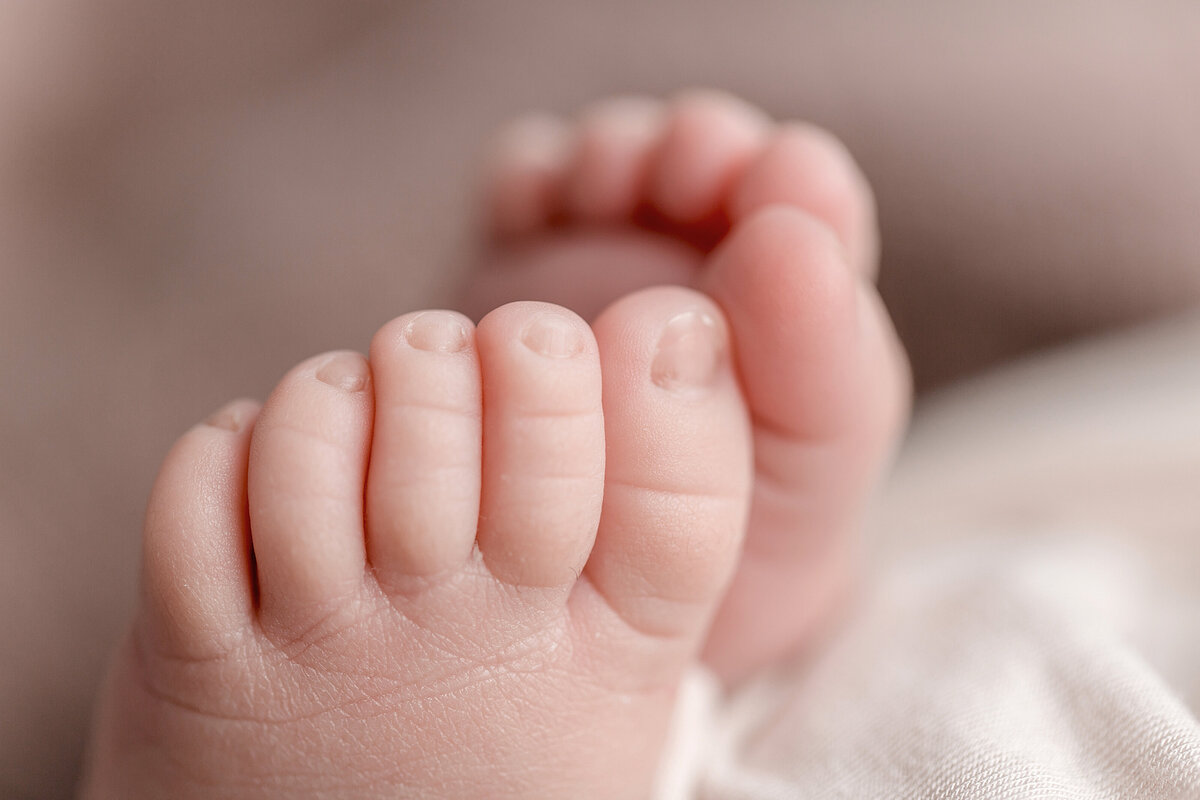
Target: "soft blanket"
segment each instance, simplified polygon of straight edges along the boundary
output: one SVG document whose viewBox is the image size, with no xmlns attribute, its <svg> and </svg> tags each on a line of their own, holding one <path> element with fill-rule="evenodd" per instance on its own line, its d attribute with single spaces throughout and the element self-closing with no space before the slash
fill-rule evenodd
<svg viewBox="0 0 1200 800">
<path fill-rule="evenodd" d="M 795 798 L 1200 798 L 1200 319 L 1194 317 L 1076 347 L 966 385 L 926 403 L 873 518 L 871 533 L 876 562 L 861 597 L 832 635 L 792 662 L 721 699 L 701 677 L 683 692 L 675 746 L 661 796 L 732 800 Z"/>
</svg>

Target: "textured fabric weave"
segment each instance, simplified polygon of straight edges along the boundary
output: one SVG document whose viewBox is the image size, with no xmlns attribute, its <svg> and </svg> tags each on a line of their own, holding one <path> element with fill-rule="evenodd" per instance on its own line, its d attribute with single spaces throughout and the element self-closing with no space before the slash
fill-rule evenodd
<svg viewBox="0 0 1200 800">
<path fill-rule="evenodd" d="M 1137 798 L 1200 800 L 1200 366 L 1200 320 L 1193 319 L 1052 357 L 977 384 L 935 403 L 920 421 L 877 517 L 877 574 L 843 626 L 808 656 L 745 688 L 713 711 L 696 762 L 701 765 L 690 796 L 711 800 L 859 798 Z"/>
<path fill-rule="evenodd" d="M 728 798 L 1200 798 L 1200 727 L 1192 710 L 1200 699 L 1199 601 L 1162 593 L 1126 553 L 1098 557 L 1095 541 L 1016 550 L 1011 542 L 980 543 L 960 553 L 924 555 L 896 568 L 896 575 L 872 597 L 851 629 L 816 662 L 745 691 L 726 711 L 700 797 Z M 1140 634 L 1186 622 L 1193 627 L 1189 639 L 1155 642 L 1168 670 L 1151 660 Z M 1163 675 L 1190 673 L 1192 680 L 1171 686 Z"/>
</svg>

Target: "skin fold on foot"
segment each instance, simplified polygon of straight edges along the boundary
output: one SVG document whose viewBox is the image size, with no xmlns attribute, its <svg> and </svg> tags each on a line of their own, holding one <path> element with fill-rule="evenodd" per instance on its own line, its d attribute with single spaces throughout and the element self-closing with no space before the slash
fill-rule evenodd
<svg viewBox="0 0 1200 800">
<path fill-rule="evenodd" d="M 561 303 L 589 319 L 614 298 L 649 285 L 676 284 L 698 288 L 711 296 L 729 318 L 741 385 L 753 424 L 755 475 L 745 553 L 706 642 L 705 659 L 727 681 L 735 681 L 805 645 L 851 589 L 859 559 L 858 528 L 861 514 L 905 423 L 911 390 L 907 362 L 874 286 L 878 252 L 874 204 L 869 187 L 845 148 L 826 132 L 802 123 L 776 123 L 736 98 L 713 92 L 688 92 L 667 103 L 635 96 L 600 101 L 571 120 L 534 113 L 500 131 L 488 155 L 484 201 L 488 243 L 466 293 L 467 306 L 477 315 L 508 299 L 531 298 Z"/>
<path fill-rule="evenodd" d="M 609 307 L 590 326 L 567 309 L 535 301 L 504 305 L 474 324 L 457 312 L 431 311 L 406 315 L 382 327 L 372 342 L 369 359 L 349 351 L 309 358 L 286 375 L 265 404 L 236 401 L 183 435 L 163 464 L 146 512 L 141 610 L 116 657 L 100 698 L 83 795 L 88 798 L 642 798 L 648 795 L 680 676 L 695 657 L 741 549 L 752 472 L 749 421 L 737 386 L 727 322 L 715 303 L 691 289 L 667 287 L 636 292 Z"/>
</svg>

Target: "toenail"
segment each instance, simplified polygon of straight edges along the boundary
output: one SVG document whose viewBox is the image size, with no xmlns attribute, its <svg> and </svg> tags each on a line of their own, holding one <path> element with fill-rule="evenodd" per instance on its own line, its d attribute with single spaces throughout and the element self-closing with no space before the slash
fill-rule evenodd
<svg viewBox="0 0 1200 800">
<path fill-rule="evenodd" d="M 357 392 L 365 388 L 369 376 L 367 364 L 359 355 L 348 353 L 342 353 L 334 356 L 324 363 L 316 372 L 317 379 L 330 385 L 349 392 Z"/>
<path fill-rule="evenodd" d="M 419 350 L 442 353 L 451 353 L 463 350 L 468 342 L 468 330 L 461 320 L 449 313 L 422 313 L 410 321 L 404 331 L 404 336 L 410 346 Z"/>
<path fill-rule="evenodd" d="M 715 317 L 703 311 L 688 311 L 677 315 L 668 322 L 658 344 L 657 350 L 651 366 L 651 378 L 654 383 L 666 389 L 676 391 L 704 387 L 710 384 L 717 374 L 725 348 L 725 338 L 721 326 Z"/>
<path fill-rule="evenodd" d="M 584 341 L 576 323 L 554 313 L 542 313 L 533 319 L 525 328 L 521 337 L 524 344 L 533 351 L 547 357 L 561 359 L 573 357 L 584 350 Z"/>
<path fill-rule="evenodd" d="M 246 421 L 247 411 L 244 406 L 237 403 L 232 403 L 218 410 L 204 420 L 204 424 L 213 427 L 235 432 L 241 431 Z"/>
</svg>

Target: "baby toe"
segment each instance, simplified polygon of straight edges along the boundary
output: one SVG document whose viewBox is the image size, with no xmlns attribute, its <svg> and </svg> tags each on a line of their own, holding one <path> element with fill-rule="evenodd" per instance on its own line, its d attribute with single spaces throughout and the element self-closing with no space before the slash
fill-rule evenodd
<svg viewBox="0 0 1200 800">
<path fill-rule="evenodd" d="M 641 202 L 650 162 L 659 143 L 665 119 L 665 110 L 661 102 L 641 97 L 622 97 L 599 102 L 581 113 L 575 138 L 574 153 L 565 191 L 567 211 L 576 219 L 591 222 L 617 222 L 631 219 Z"/>
<path fill-rule="evenodd" d="M 499 307 L 480 322 L 476 338 L 482 374 L 483 414 L 483 452 L 478 544 L 486 564 L 497 579 L 516 585 L 548 587 L 569 585 L 581 570 L 595 534 L 604 487 L 604 433 L 598 353 L 593 336 L 581 318 L 563 308 L 544 303 L 522 302 Z"/>
<path fill-rule="evenodd" d="M 773 206 L 759 210 L 737 225 L 728 239 L 711 257 L 704 286 L 725 311 L 734 332 L 742 389 L 752 415 L 756 474 L 750 522 L 742 564 L 710 632 L 708 663 L 731 680 L 784 655 L 809 636 L 850 584 L 858 554 L 857 523 L 906 417 L 908 384 L 906 363 L 873 286 L 847 265 L 846 252 L 827 225 L 793 206 Z M 779 608 L 789 608 L 788 614 L 768 613 Z"/>
<path fill-rule="evenodd" d="M 253 618 L 253 581 L 246 516 L 246 478 L 249 443 L 259 407 L 254 401 L 240 400 L 226 406 L 182 436 L 165 459 L 154 486 L 148 506 L 143 541 L 142 583 L 144 620 L 159 649 L 183 658 L 204 659 L 228 647 L 230 634 L 242 631 Z"/>
<path fill-rule="evenodd" d="M 650 200 L 663 215 L 676 224 L 692 226 L 722 212 L 726 193 L 760 148 L 769 128 L 769 120 L 757 109 L 734 97 L 713 91 L 686 93 L 676 100 L 671 108 L 649 181 Z"/>
<path fill-rule="evenodd" d="M 747 419 L 734 376 L 727 329 L 721 311 L 703 295 L 680 287 L 645 290 L 618 301 L 594 323 L 603 367 L 605 422 L 608 457 L 604 501 L 599 531 L 585 571 L 590 583 L 617 614 L 635 630 L 663 637 L 693 634 L 702 627 L 735 566 L 745 521 L 750 479 L 750 451 Z"/>
<path fill-rule="evenodd" d="M 870 186 L 845 146 L 829 133 L 810 125 L 791 123 L 779 127 L 749 164 L 729 197 L 729 216 L 736 223 L 768 205 L 779 204 L 792 205 L 818 218 L 831 228 L 846 249 L 851 265 L 863 276 L 874 277 L 878 256 L 875 203 Z"/>
<path fill-rule="evenodd" d="M 264 623 L 288 629 L 306 625 L 329 613 L 331 604 L 345 599 L 361 586 L 365 563 L 363 533 L 363 498 L 370 438 L 373 398 L 368 362 L 358 353 L 342 352 L 319 356 L 303 362 L 284 377 L 264 405 L 253 436 L 248 475 L 249 511 Z"/>
<path fill-rule="evenodd" d="M 510 123 L 496 134 L 488 151 L 484 166 L 486 215 L 491 232 L 498 237 L 522 236 L 533 233 L 550 222 L 562 205 L 564 184 L 573 148 L 571 128 L 565 121 L 548 114 L 531 114 Z"/>
<path fill-rule="evenodd" d="M 405 315 L 382 327 L 371 344 L 372 375 L 375 387 L 375 419 L 367 493 L 367 541 L 369 558 L 383 587 L 399 588 L 407 578 L 436 575 L 460 566 L 472 552 L 478 518 L 481 472 L 482 403 L 480 371 L 474 343 L 474 325 L 462 315 L 447 311 L 426 311 Z"/>
</svg>

